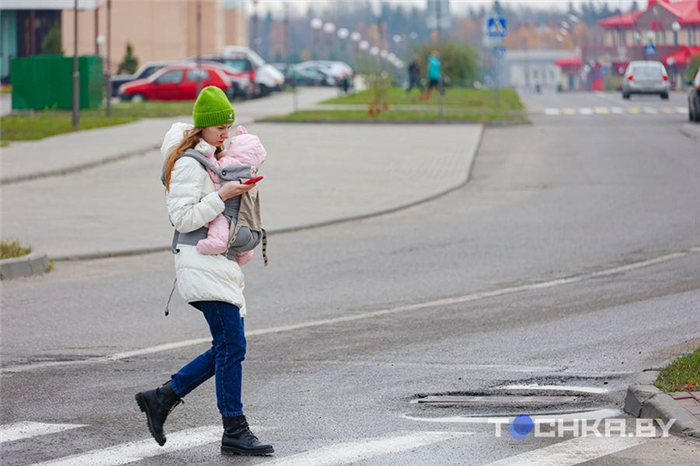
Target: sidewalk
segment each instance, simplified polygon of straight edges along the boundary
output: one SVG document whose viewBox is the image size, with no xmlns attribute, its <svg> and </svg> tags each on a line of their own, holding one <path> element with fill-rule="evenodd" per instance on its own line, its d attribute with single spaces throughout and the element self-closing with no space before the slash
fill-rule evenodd
<svg viewBox="0 0 700 466">
<path fill-rule="evenodd" d="M 265 225 L 271 233 L 386 212 L 419 202 L 458 187 L 466 181 L 482 132 L 481 125 L 436 126 L 432 125 L 337 125 L 271 124 L 249 124 L 250 131 L 260 136 L 268 151 L 268 160 L 262 168 L 261 196 Z M 16 183 L 2 186 L 3 239 L 17 238 L 56 259 L 107 255 L 168 248 L 172 235 L 164 203 L 164 189 L 160 182 L 161 154 L 152 149 L 142 157 L 134 157 L 81 172 Z M 154 133 L 157 127 L 147 127 L 149 138 L 134 131 L 133 137 L 152 146 L 159 143 L 168 125 L 161 121 L 163 131 Z M 242 111 L 244 121 L 250 117 L 244 112 L 264 113 L 275 103 L 271 101 Z M 83 142 L 82 152 L 106 151 Z M 24 151 L 23 158 L 46 157 Z M 88 137 L 89 144 L 100 144 L 100 139 Z M 281 113 L 285 111 L 278 102 L 275 111 Z"/>
<path fill-rule="evenodd" d="M 88 168 L 93 166 L 142 154 L 159 146 L 166 131 L 174 121 L 191 121 L 191 115 L 182 117 L 159 119 L 146 119 L 130 124 L 71 133 L 55 136 L 38 141 L 12 142 L 9 147 L 2 149 L 2 175 L 0 182 L 4 184 L 26 179 L 60 174 L 73 171 L 81 167 Z M 293 112 L 293 96 L 287 92 L 260 99 L 234 104 L 237 124 L 247 124 L 254 120 L 266 116 Z M 304 89 L 299 94 L 299 108 L 312 108 L 319 102 L 338 95 L 336 89 L 321 88 L 319 89 Z"/>
</svg>

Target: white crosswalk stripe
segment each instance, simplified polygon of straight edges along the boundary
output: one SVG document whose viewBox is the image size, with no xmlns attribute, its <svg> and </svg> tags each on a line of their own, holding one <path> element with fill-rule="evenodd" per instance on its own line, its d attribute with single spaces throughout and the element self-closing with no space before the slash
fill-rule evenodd
<svg viewBox="0 0 700 466">
<path fill-rule="evenodd" d="M 612 437 L 608 438 L 602 437 L 585 436 L 575 438 L 521 454 L 490 463 L 486 466 L 573 466 L 621 451 L 648 442 L 650 438 L 630 437 Z"/>
<path fill-rule="evenodd" d="M 401 432 L 396 435 L 353 442 L 340 443 L 269 461 L 264 464 L 272 466 L 330 466 L 351 464 L 366 459 L 386 454 L 401 452 L 473 434 L 469 432 Z M 190 429 L 168 434 L 168 441 L 164 447 L 160 447 L 152 438 L 131 442 L 34 464 L 30 466 L 118 466 L 170 453 L 183 451 L 221 441 L 222 428 L 218 425 Z M 259 432 L 267 429 L 253 426 L 254 431 Z"/>
<path fill-rule="evenodd" d="M 266 466 L 332 466 L 353 464 L 363 460 L 382 455 L 401 452 L 467 435 L 473 435 L 473 433 L 465 432 L 413 432 L 384 438 L 337 444 L 282 458 L 266 463 Z"/>
<path fill-rule="evenodd" d="M 30 438 L 45 435 L 57 433 L 68 430 L 87 426 L 79 424 L 53 424 L 34 422 L 20 422 L 12 424 L 0 426 L 0 443 L 8 442 Z"/>
<path fill-rule="evenodd" d="M 648 107 L 629 107 L 625 108 L 619 107 L 587 107 L 573 108 L 567 107 L 563 108 L 551 107 L 534 110 L 531 113 L 537 114 L 538 113 L 548 116 L 563 116 L 584 115 L 608 116 L 615 115 L 638 115 L 642 114 L 653 115 L 657 115 L 662 114 L 668 116 L 678 113 L 687 114 L 688 110 L 683 107 L 665 107 L 659 108 L 646 106 Z"/>
<path fill-rule="evenodd" d="M 44 465 L 61 466 L 117 466 L 165 454 L 189 449 L 221 441 L 222 427 L 217 425 L 190 429 L 167 434 L 168 441 L 165 446 L 161 447 L 151 438 L 122 444 L 111 447 L 100 449 L 40 463 L 36 463 L 32 466 Z"/>
</svg>

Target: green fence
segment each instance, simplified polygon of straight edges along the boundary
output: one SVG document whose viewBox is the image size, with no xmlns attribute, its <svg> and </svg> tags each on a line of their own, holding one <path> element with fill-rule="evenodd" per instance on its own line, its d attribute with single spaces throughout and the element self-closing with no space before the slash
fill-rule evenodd
<svg viewBox="0 0 700 466">
<path fill-rule="evenodd" d="M 17 58 L 13 59 L 11 65 L 12 105 L 13 110 L 41 110 L 49 108 L 66 109 L 72 109 L 72 93 L 73 58 L 56 55 L 40 55 L 31 57 Z M 80 109 L 92 109 L 100 107 L 103 99 L 103 59 L 98 56 L 81 56 L 79 60 L 80 82 Z"/>
</svg>

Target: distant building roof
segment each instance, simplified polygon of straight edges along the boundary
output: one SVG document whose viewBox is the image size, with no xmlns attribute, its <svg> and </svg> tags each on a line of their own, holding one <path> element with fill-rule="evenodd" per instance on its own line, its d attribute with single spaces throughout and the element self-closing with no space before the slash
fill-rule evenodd
<svg viewBox="0 0 700 466">
<path fill-rule="evenodd" d="M 637 20 L 645 11 L 636 11 L 634 12 L 627 13 L 620 15 L 614 16 L 603 19 L 598 22 L 598 26 L 605 28 L 629 28 L 633 27 Z"/>
<path fill-rule="evenodd" d="M 700 25 L 700 0 L 682 0 L 674 2 L 666 1 L 649 2 L 650 4 L 658 6 L 665 9 L 677 18 L 676 19 L 682 26 L 693 25 Z M 618 29 L 616 28 L 626 29 L 633 28 L 640 16 L 647 11 L 636 11 L 606 18 L 599 21 L 598 25 L 603 28 L 610 29 Z"/>
</svg>

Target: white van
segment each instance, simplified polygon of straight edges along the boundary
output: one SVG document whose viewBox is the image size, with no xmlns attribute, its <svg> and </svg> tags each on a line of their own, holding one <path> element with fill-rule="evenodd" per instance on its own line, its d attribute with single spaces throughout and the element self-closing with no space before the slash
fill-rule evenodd
<svg viewBox="0 0 700 466">
<path fill-rule="evenodd" d="M 238 46 L 225 46 L 223 52 L 224 57 L 231 59 L 244 58 L 251 64 L 254 72 L 255 95 L 259 96 L 263 96 L 267 95 L 273 91 L 280 90 L 283 86 L 285 78 L 283 74 L 271 65 L 267 64 L 259 55 L 248 47 Z"/>
</svg>

